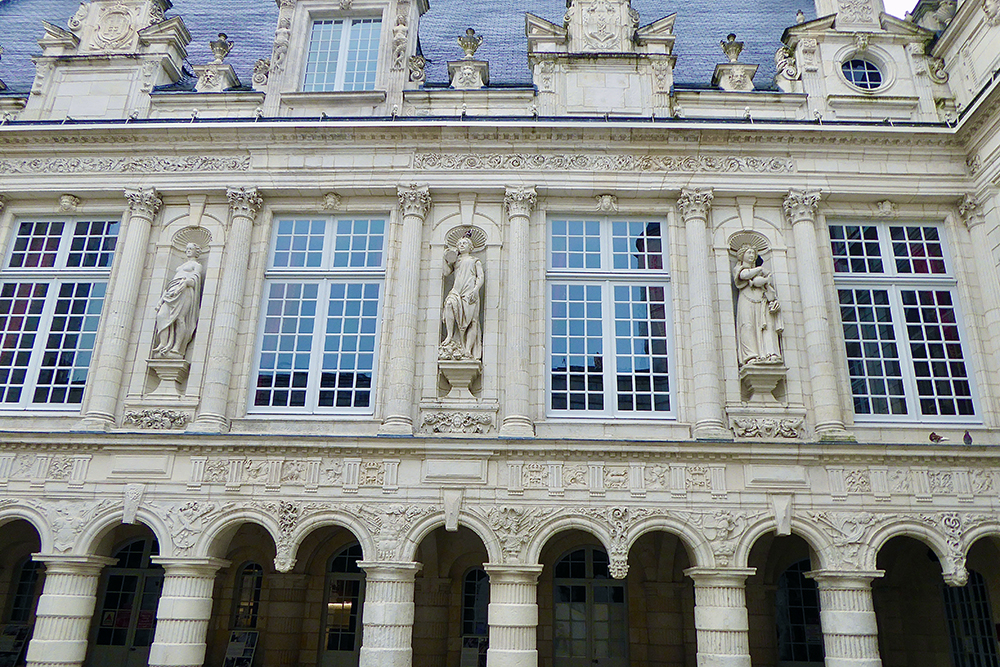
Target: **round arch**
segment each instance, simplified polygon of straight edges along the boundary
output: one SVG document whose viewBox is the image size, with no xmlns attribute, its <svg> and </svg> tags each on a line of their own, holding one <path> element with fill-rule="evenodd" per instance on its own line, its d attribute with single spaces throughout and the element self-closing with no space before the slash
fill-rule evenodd
<svg viewBox="0 0 1000 667">
<path fill-rule="evenodd" d="M 40 553 L 50 553 L 54 551 L 53 536 L 50 525 L 44 516 L 34 508 L 21 504 L 0 509 L 0 528 L 7 523 L 18 520 L 24 520 L 34 528 L 39 537 Z"/>
<path fill-rule="evenodd" d="M 947 578 L 951 573 L 948 569 L 950 550 L 947 537 L 942 533 L 929 525 L 905 518 L 877 530 L 872 534 L 867 547 L 863 552 L 865 557 L 862 563 L 863 569 L 875 571 L 878 553 L 889 540 L 899 536 L 910 537 L 921 542 L 933 551 L 941 563 L 943 575 Z M 967 546 L 963 544 L 962 551 L 963 559 L 967 550 Z"/>
<path fill-rule="evenodd" d="M 98 514 L 80 534 L 75 541 L 73 553 L 93 555 L 100 549 L 102 540 L 116 527 L 123 524 L 123 508 L 116 508 Z M 140 523 L 152 531 L 159 547 L 159 553 L 161 557 L 171 557 L 177 555 L 171 532 L 163 517 L 147 508 L 140 507 L 136 514 L 136 523 Z"/>
<path fill-rule="evenodd" d="M 306 517 L 296 528 L 287 535 L 276 540 L 278 547 L 278 557 L 286 556 L 294 561 L 302 543 L 308 535 L 319 529 L 330 527 L 342 528 L 351 532 L 361 546 L 363 555 L 365 560 L 377 560 L 377 550 L 374 539 L 370 531 L 359 518 L 343 511 L 329 509 Z"/>
<path fill-rule="evenodd" d="M 815 569 L 831 569 L 839 566 L 839 562 L 832 553 L 833 543 L 828 536 L 818 529 L 814 524 L 807 522 L 800 518 L 793 516 L 791 520 L 791 534 L 800 537 L 805 541 L 816 556 L 819 562 L 813 565 Z M 777 531 L 777 521 L 772 517 L 765 517 L 747 526 L 737 544 L 731 565 L 737 568 L 744 568 L 748 567 L 750 553 L 753 547 L 760 538 L 766 534 Z"/>
<path fill-rule="evenodd" d="M 603 525 L 597 521 L 588 517 L 577 515 L 574 516 L 556 517 L 540 525 L 524 550 L 524 565 L 535 565 L 539 564 L 541 553 L 545 546 L 553 537 L 559 533 L 571 530 L 579 530 L 595 537 L 609 554 L 613 552 L 611 535 Z"/>
<path fill-rule="evenodd" d="M 498 539 L 488 524 L 479 517 L 469 512 L 460 512 L 458 519 L 458 526 L 470 529 L 480 538 L 487 552 L 489 562 L 502 563 L 503 554 Z M 421 542 L 433 531 L 445 525 L 444 513 L 435 513 L 424 518 L 415 524 L 404 539 L 400 552 L 400 558 L 404 561 L 412 561 Z"/>
<path fill-rule="evenodd" d="M 223 513 L 219 516 L 214 518 L 204 529 L 194 548 L 196 553 L 222 558 L 229 541 L 240 527 L 247 524 L 252 524 L 262 527 L 271 537 L 276 546 L 280 536 L 280 529 L 273 517 L 262 511 L 252 508 L 238 508 Z"/>
<path fill-rule="evenodd" d="M 653 532 L 666 532 L 678 537 L 688 552 L 693 567 L 712 567 L 715 563 L 715 557 L 710 545 L 703 535 L 694 530 L 690 525 L 665 516 L 648 518 L 638 522 L 627 531 L 625 539 L 629 554 L 635 544 L 643 535 Z"/>
</svg>

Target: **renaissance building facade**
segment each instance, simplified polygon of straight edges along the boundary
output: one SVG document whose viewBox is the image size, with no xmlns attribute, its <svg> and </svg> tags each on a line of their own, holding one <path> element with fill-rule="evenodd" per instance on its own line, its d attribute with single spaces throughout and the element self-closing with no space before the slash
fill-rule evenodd
<svg viewBox="0 0 1000 667">
<path fill-rule="evenodd" d="M 923 0 L 904 20 L 886 14 L 880 0 L 784 0 L 768 3 L 553 0 L 531 3 L 434 0 L 262 0 L 208 3 L 195 0 L 0 1 L 0 665 L 152 667 L 581 667 L 856 667 L 997 666 L 1000 606 L 1000 252 L 1000 5 L 994 0 Z"/>
</svg>

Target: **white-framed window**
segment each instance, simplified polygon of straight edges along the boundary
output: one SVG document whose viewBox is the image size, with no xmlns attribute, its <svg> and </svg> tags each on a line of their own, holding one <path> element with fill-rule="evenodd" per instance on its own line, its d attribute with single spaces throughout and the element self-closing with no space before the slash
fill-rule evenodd
<svg viewBox="0 0 1000 667">
<path fill-rule="evenodd" d="M 17 223 L 0 275 L 0 408 L 49 407 L 64 409 L 81 403 L 96 337 L 119 229 L 118 219 L 21 219 Z"/>
<path fill-rule="evenodd" d="M 956 284 L 942 227 L 936 224 L 853 222 L 829 225 L 835 274 L 855 415 L 862 419 L 925 419 L 929 421 L 970 418 L 976 414 L 975 393 L 969 361 L 962 342 L 961 323 Z"/>
<path fill-rule="evenodd" d="M 547 389 L 549 415 L 662 417 L 673 416 L 670 288 L 665 249 L 664 226 L 659 221 L 606 218 L 556 218 L 549 221 L 548 293 L 549 325 Z"/>
<path fill-rule="evenodd" d="M 303 83 L 303 92 L 351 91 L 374 90 L 378 65 L 381 18 L 338 18 L 333 19 L 317 19 L 312 22 Z"/>
<path fill-rule="evenodd" d="M 384 276 L 385 218 L 375 216 L 344 218 L 280 218 L 276 221 L 265 285 L 252 409 L 259 411 L 327 412 L 372 414 Z"/>
</svg>

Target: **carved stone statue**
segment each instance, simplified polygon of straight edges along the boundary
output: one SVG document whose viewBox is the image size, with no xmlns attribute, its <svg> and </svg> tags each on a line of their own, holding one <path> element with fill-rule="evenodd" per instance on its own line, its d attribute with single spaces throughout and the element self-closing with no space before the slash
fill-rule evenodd
<svg viewBox="0 0 1000 667">
<path fill-rule="evenodd" d="M 198 260 L 202 250 L 196 243 L 188 243 L 185 252 L 187 260 L 178 267 L 173 277 L 167 286 L 157 306 L 155 320 L 156 324 L 155 345 L 152 356 L 163 358 L 182 358 L 196 330 L 201 299 L 204 269 Z"/>
<path fill-rule="evenodd" d="M 473 243 L 469 237 L 462 237 L 456 244 L 456 248 L 446 250 L 443 276 L 454 275 L 453 286 L 444 299 L 442 319 L 445 327 L 445 335 L 439 347 L 439 359 L 464 360 L 480 360 L 482 356 L 482 344 L 479 320 L 480 308 L 479 294 L 485 282 L 485 277 L 481 261 L 472 255 Z"/>
<path fill-rule="evenodd" d="M 740 365 L 775 364 L 782 362 L 779 335 L 783 330 L 783 322 L 779 303 L 769 273 L 761 266 L 757 266 L 758 252 L 752 245 L 744 245 L 737 251 L 737 261 L 733 271 L 734 283 L 739 292 L 737 307 L 737 323 L 738 353 Z"/>
</svg>

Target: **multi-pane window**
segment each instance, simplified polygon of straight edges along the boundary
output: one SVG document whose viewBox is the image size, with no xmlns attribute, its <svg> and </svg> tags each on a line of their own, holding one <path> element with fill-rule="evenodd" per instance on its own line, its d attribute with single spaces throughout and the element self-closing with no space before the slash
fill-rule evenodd
<svg viewBox="0 0 1000 667">
<path fill-rule="evenodd" d="M 381 21 L 377 18 L 361 19 L 329 19 L 313 21 L 306 63 L 303 90 L 309 92 L 374 90 L 377 70 Z"/>
<path fill-rule="evenodd" d="M 775 600 L 775 616 L 778 644 L 779 661 L 796 665 L 815 664 L 823 665 L 824 660 L 824 650 L 818 587 L 815 581 L 804 576 L 812 569 L 809 559 L 805 559 L 792 564 L 779 577 Z"/>
<path fill-rule="evenodd" d="M 23 220 L 18 222 L 0 276 L 0 407 L 63 406 L 81 404 L 119 229 L 118 220 Z"/>
<path fill-rule="evenodd" d="M 672 413 L 670 357 L 669 276 L 666 270 L 665 242 L 660 222 L 610 219 L 556 219 L 550 221 L 548 284 L 549 313 L 548 408 L 551 414 L 666 416 Z"/>
<path fill-rule="evenodd" d="M 253 406 L 262 409 L 351 412 L 369 415 L 372 411 L 384 270 L 385 219 L 368 217 L 345 219 L 286 218 L 277 220 L 265 288 L 256 382 L 253 397 Z"/>
<path fill-rule="evenodd" d="M 263 569 L 261 565 L 252 562 L 244 565 L 238 572 L 234 588 L 233 605 L 233 629 L 256 629 L 259 614 L 263 575 Z"/>
<path fill-rule="evenodd" d="M 965 417 L 975 415 L 974 394 L 970 369 L 961 339 L 959 312 L 954 277 L 940 228 L 933 224 L 831 224 L 830 232 L 839 303 L 855 412 L 857 416 L 920 417 L 936 418 Z"/>
<path fill-rule="evenodd" d="M 1000 664 L 995 626 L 992 619 L 988 588 L 985 579 L 979 572 L 969 569 L 969 582 L 963 587 L 943 586 L 946 615 L 951 643 L 953 662 L 954 667 L 984 667 Z"/>
<path fill-rule="evenodd" d="M 360 647 L 361 614 L 364 602 L 365 575 L 357 564 L 362 558 L 362 549 L 357 543 L 338 552 L 328 563 L 327 587 L 324 623 L 323 650 L 327 652 L 341 652 L 356 653 Z M 332 663 L 326 658 L 326 664 L 347 664 L 339 661 Z"/>
</svg>

